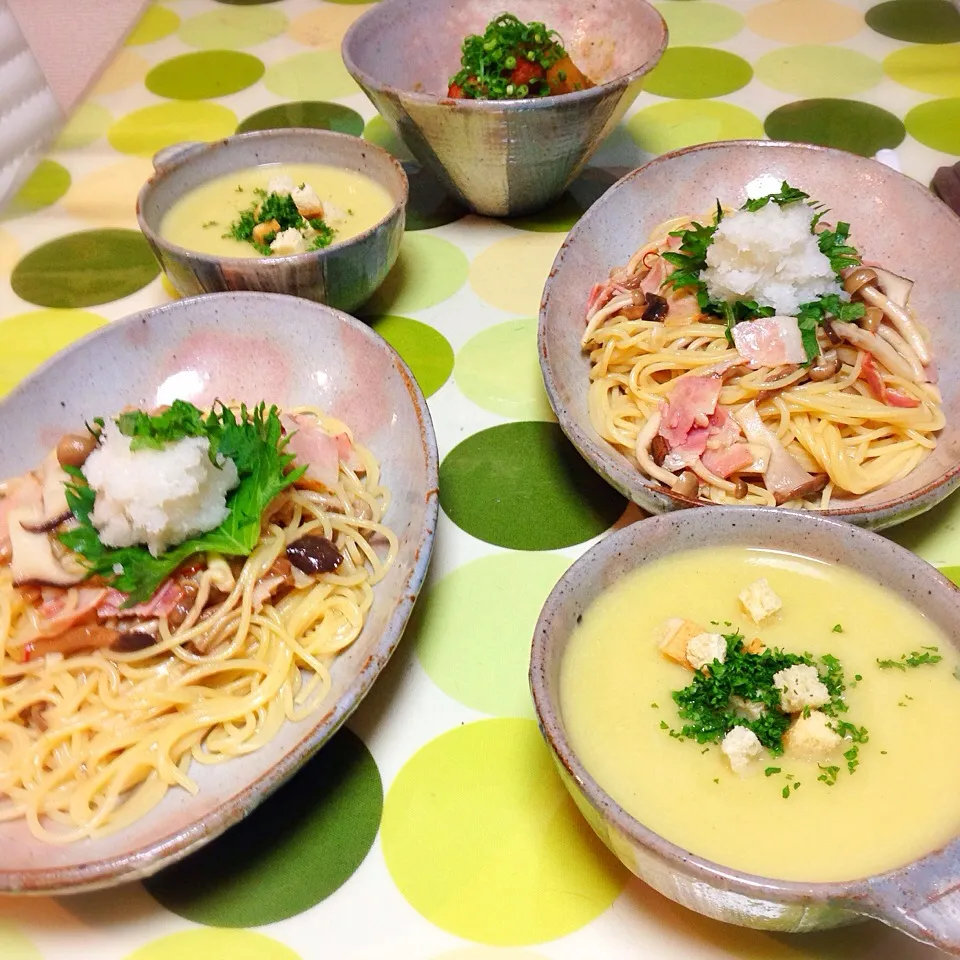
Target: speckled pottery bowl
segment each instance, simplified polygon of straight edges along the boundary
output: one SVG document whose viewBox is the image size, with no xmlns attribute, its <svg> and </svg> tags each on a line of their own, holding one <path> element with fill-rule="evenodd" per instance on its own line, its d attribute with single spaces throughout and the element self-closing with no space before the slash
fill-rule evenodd
<svg viewBox="0 0 960 960">
<path fill-rule="evenodd" d="M 155 175 L 141 188 L 137 203 L 138 223 L 173 287 L 182 296 L 221 291 L 244 290 L 291 294 L 351 312 L 365 302 L 385 279 L 397 258 L 405 224 L 408 182 L 402 167 L 389 153 L 364 139 L 324 130 L 286 129 L 245 133 L 210 143 L 183 143 L 160 151 L 154 158 Z M 321 163 L 361 173 L 385 188 L 394 205 L 385 217 L 363 233 L 323 249 L 294 255 L 250 258 L 220 256 L 192 251 L 169 241 L 159 232 L 162 219 L 171 206 L 191 189 L 224 174 L 266 163 Z"/>
<path fill-rule="evenodd" d="M 437 450 L 430 416 L 422 394 L 405 363 L 384 340 L 359 321 L 330 308 L 289 296 L 244 292 L 211 295 L 177 301 L 107 325 L 63 351 L 22 382 L 0 404 L 0 478 L 34 468 L 62 434 L 132 404 L 160 405 L 181 397 L 203 406 L 216 399 L 318 406 L 347 423 L 381 462 L 383 483 L 392 493 L 386 520 L 399 537 L 399 555 L 383 580 L 374 587 L 374 601 L 359 638 L 332 663 L 332 688 L 320 711 L 302 721 L 284 723 L 275 737 L 254 753 L 211 766 L 194 764 L 189 771 L 200 787 L 195 797 L 175 787 L 145 816 L 113 835 L 52 846 L 34 839 L 23 820 L 0 823 L 0 893 L 61 893 L 93 889 L 145 877 L 209 842 L 251 811 L 310 758 L 335 733 L 368 692 L 399 641 L 423 581 L 431 552 L 437 513 Z"/>
<path fill-rule="evenodd" d="M 598 86 L 565 95 L 519 101 L 487 101 L 452 99 L 447 96 L 449 78 L 460 69 L 461 44 L 467 34 L 482 34 L 487 23 L 505 10 L 502 0 L 381 0 L 352 25 L 343 40 L 342 53 L 346 68 L 420 162 L 433 171 L 452 195 L 476 212 L 490 216 L 510 216 L 537 210 L 559 197 L 639 93 L 642 77 L 656 65 L 667 43 L 667 28 L 658 11 L 643 0 L 515 0 L 508 9 L 523 21 L 539 20 L 560 34 L 572 59 Z"/>
<path fill-rule="evenodd" d="M 870 916 L 952 954 L 960 954 L 960 838 L 901 869 L 855 881 L 824 883 L 780 881 L 738 871 L 699 857 L 656 834 L 621 808 L 592 777 L 570 745 L 559 697 L 560 668 L 570 637 L 581 615 L 603 591 L 643 564 L 705 544 L 788 551 L 846 566 L 883 585 L 923 613 L 956 645 L 960 612 L 960 591 L 931 566 L 885 538 L 851 525 L 812 514 L 780 509 L 718 507 L 708 510 L 675 512 L 635 523 L 608 536 L 570 566 L 546 601 L 534 632 L 529 679 L 540 726 L 567 789 L 596 834 L 634 874 L 667 897 L 706 916 L 738 925 L 773 931 L 803 932 L 838 926 Z"/>
<path fill-rule="evenodd" d="M 920 184 L 873 160 L 822 147 L 764 141 L 709 143 L 661 156 L 623 178 L 605 193 L 575 226 L 560 249 L 544 289 L 539 322 L 540 361 L 548 397 L 564 432 L 591 466 L 621 493 L 653 513 L 695 504 L 642 476 L 635 464 L 600 437 L 590 421 L 588 409 L 589 359 L 580 345 L 588 296 L 593 283 L 606 278 L 611 268 L 625 264 L 658 224 L 678 214 L 712 210 L 717 198 L 737 206 L 745 199 L 744 186 L 755 178 L 769 174 L 800 188 L 830 208 L 830 218 L 852 223 L 852 239 L 867 261 L 877 261 L 916 281 L 910 303 L 931 334 L 947 422 L 934 452 L 905 478 L 867 494 L 843 500 L 822 513 L 875 529 L 891 526 L 929 509 L 949 494 L 960 481 L 960 344 L 954 331 L 960 285 L 956 251 L 960 250 L 960 219 Z"/>
</svg>

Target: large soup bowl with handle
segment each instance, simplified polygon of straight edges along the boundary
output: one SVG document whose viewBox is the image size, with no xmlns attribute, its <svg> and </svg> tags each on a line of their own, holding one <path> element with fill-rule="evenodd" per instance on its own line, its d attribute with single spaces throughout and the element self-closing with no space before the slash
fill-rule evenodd
<svg viewBox="0 0 960 960">
<path fill-rule="evenodd" d="M 643 78 L 657 63 L 667 43 L 666 25 L 657 10 L 643 0 L 594 0 L 579 4 L 566 0 L 516 0 L 508 7 L 521 21 L 539 21 L 559 33 L 571 58 L 597 86 L 567 94 L 523 100 L 454 99 L 447 95 L 450 78 L 460 70 L 461 44 L 469 34 L 482 34 L 488 22 L 505 11 L 503 0 L 382 0 L 356 21 L 345 36 L 341 51 L 347 69 L 416 158 L 436 175 L 451 194 L 475 212 L 490 216 L 508 216 L 535 211 L 560 196 L 639 93 Z"/>
<path fill-rule="evenodd" d="M 127 406 L 156 407 L 182 398 L 204 408 L 214 401 L 316 406 L 350 426 L 357 437 L 381 463 L 381 483 L 391 491 L 391 501 L 384 520 L 398 536 L 399 553 L 384 578 L 373 587 L 373 601 L 359 637 L 331 663 L 331 690 L 318 709 L 302 720 L 284 722 L 274 736 L 253 752 L 214 765 L 192 764 L 190 771 L 199 788 L 195 796 L 174 787 L 149 812 L 115 832 L 63 844 L 44 843 L 34 837 L 23 818 L 0 823 L 0 893 L 60 893 L 94 889 L 145 877 L 208 843 L 247 814 L 289 778 L 328 741 L 367 694 L 399 642 L 427 570 L 437 515 L 437 451 L 429 411 L 410 370 L 393 349 L 364 323 L 332 309 L 300 298 L 242 291 L 184 299 L 108 324 L 51 359 L 0 401 L 0 478 L 33 470 L 57 439 L 93 418 L 118 412 Z"/>
<path fill-rule="evenodd" d="M 699 504 L 643 476 L 636 463 L 603 439 L 591 422 L 588 405 L 590 362 L 580 343 L 584 331 L 586 306 L 592 285 L 608 278 L 611 268 L 624 265 L 658 225 L 675 216 L 700 212 L 708 216 L 718 200 L 737 207 L 745 200 L 744 186 L 760 176 L 787 181 L 830 208 L 830 220 L 850 222 L 852 238 L 866 261 L 876 261 L 915 281 L 909 303 L 928 330 L 936 363 L 946 424 L 929 456 L 907 476 L 863 495 L 835 499 L 824 514 L 874 529 L 887 527 L 927 510 L 948 495 L 960 482 L 960 343 L 954 331 L 960 284 L 955 252 L 960 249 L 960 219 L 922 185 L 876 161 L 823 147 L 767 141 L 710 143 L 665 155 L 634 171 L 610 188 L 575 226 L 560 249 L 544 289 L 539 320 L 540 363 L 549 400 L 564 433 L 593 468 L 624 495 L 654 513 Z"/>
<path fill-rule="evenodd" d="M 356 137 L 325 130 L 281 129 L 245 133 L 211 143 L 187 142 L 163 149 L 154 158 L 155 173 L 141 188 L 136 205 L 139 225 L 172 286 L 181 297 L 222 291 L 245 290 L 294 295 L 353 312 L 382 284 L 397 259 L 405 225 L 408 182 L 401 165 L 381 147 Z M 233 257 L 190 250 L 167 239 L 161 228 L 165 214 L 184 194 L 222 175 L 263 165 L 282 163 L 317 163 L 352 171 L 371 179 L 387 192 L 392 206 L 382 219 L 362 233 L 324 248 L 286 256 Z"/>
<path fill-rule="evenodd" d="M 630 525 L 606 537 L 571 566 L 546 601 L 534 632 L 530 668 L 530 682 L 539 724 L 566 788 L 596 834 L 633 874 L 673 901 L 713 919 L 769 931 L 808 932 L 873 917 L 915 938 L 960 956 L 960 838 L 897 870 L 852 881 L 822 883 L 784 881 L 743 872 L 703 858 L 665 839 L 626 812 L 591 775 L 571 744 L 560 700 L 560 667 L 579 618 L 601 593 L 641 566 L 706 544 L 783 551 L 845 566 L 878 583 L 929 618 L 952 643 L 960 644 L 955 625 L 960 621 L 960 591 L 933 568 L 908 551 L 875 533 L 811 513 L 780 509 L 718 506 L 713 509 L 672 512 Z M 864 836 L 863 843 L 873 843 L 877 838 Z"/>
</svg>

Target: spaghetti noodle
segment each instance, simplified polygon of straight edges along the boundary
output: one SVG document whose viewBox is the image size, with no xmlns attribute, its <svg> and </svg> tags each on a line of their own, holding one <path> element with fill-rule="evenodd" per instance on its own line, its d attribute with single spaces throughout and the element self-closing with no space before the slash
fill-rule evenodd
<svg viewBox="0 0 960 960">
<path fill-rule="evenodd" d="M 314 713 L 331 690 L 331 662 L 359 636 L 373 600 L 373 589 L 397 555 L 397 538 L 383 520 L 390 501 L 373 454 L 351 440 L 349 457 L 339 457 L 335 484 L 324 486 L 302 477 L 274 498 L 264 514 L 259 541 L 246 558 L 204 554 L 191 557 L 145 602 L 124 609 L 121 595 L 93 577 L 71 586 L 16 586 L 9 561 L 0 570 L 0 820 L 25 819 L 35 838 L 60 844 L 113 832 L 144 816 L 175 785 L 195 794 L 198 788 L 189 771 L 192 763 L 213 764 L 255 751 L 271 740 L 285 721 L 297 722 Z M 350 437 L 348 427 L 312 408 L 291 411 L 301 430 L 317 429 L 327 436 Z"/>
<path fill-rule="evenodd" d="M 796 316 L 776 316 L 775 309 L 753 302 L 716 301 L 701 280 L 716 227 L 731 212 L 718 207 L 709 217 L 680 216 L 659 225 L 632 258 L 591 291 L 582 343 L 590 358 L 589 412 L 594 428 L 650 479 L 680 495 L 716 503 L 740 503 L 822 509 L 850 497 L 865 494 L 909 475 L 935 446 L 944 418 L 927 334 L 907 305 L 911 283 L 879 267 L 865 267 L 847 240 L 848 225 L 839 223 L 833 233 L 811 209 L 812 231 L 830 257 L 843 293 L 801 306 Z M 785 205 L 807 196 L 784 185 L 782 195 L 766 198 Z M 811 346 L 783 362 L 764 362 L 764 357 L 784 358 L 802 342 Z"/>
</svg>

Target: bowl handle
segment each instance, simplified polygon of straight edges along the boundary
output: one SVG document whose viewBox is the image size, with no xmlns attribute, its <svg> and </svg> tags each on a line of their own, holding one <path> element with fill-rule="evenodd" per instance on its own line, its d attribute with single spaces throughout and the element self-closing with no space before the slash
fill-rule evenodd
<svg viewBox="0 0 960 960">
<path fill-rule="evenodd" d="M 204 142 L 192 141 L 183 141 L 161 149 L 154 154 L 152 158 L 153 167 L 157 173 L 161 173 L 165 168 L 208 145 Z"/>
<path fill-rule="evenodd" d="M 859 913 L 880 920 L 919 941 L 933 945 L 950 954 L 960 956 L 960 853 L 951 843 L 947 848 L 897 872 L 867 883 L 862 899 L 858 896 L 850 906 Z"/>
</svg>

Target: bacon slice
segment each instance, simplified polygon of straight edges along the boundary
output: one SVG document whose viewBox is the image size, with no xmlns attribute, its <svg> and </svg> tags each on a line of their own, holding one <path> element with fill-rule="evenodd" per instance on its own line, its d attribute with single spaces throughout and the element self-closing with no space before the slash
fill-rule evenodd
<svg viewBox="0 0 960 960">
<path fill-rule="evenodd" d="M 790 316 L 774 316 L 738 323 L 733 327 L 732 334 L 735 345 L 741 357 L 755 367 L 767 366 L 772 367 L 788 364 L 804 364 L 807 360 L 797 319 Z"/>
<path fill-rule="evenodd" d="M 722 378 L 715 376 L 684 376 L 677 380 L 662 409 L 662 419 L 659 432 L 670 445 L 671 450 L 684 447 L 693 427 L 707 428 L 716 409 L 722 387 Z M 706 432 L 703 439 L 705 449 L 706 439 Z"/>
<path fill-rule="evenodd" d="M 899 388 L 887 387 L 871 353 L 864 351 L 860 374 L 860 378 L 864 379 L 870 391 L 876 399 L 889 405 L 904 408 L 914 408 L 920 405 L 920 401 Z"/>
<path fill-rule="evenodd" d="M 183 590 L 177 582 L 172 579 L 166 579 L 149 600 L 131 607 L 123 608 L 129 594 L 110 588 L 97 608 L 97 616 L 102 619 L 113 617 L 136 617 L 144 619 L 165 616 L 169 616 L 183 596 Z"/>
<path fill-rule="evenodd" d="M 324 431 L 314 419 L 305 415 L 284 415 L 282 419 L 290 437 L 288 448 L 294 455 L 298 465 L 307 465 L 305 477 L 328 489 L 334 489 L 337 483 L 340 457 L 336 440 Z"/>
<path fill-rule="evenodd" d="M 754 453 L 746 443 L 735 443 L 723 449 L 707 449 L 701 457 L 703 465 L 712 473 L 723 478 L 726 478 L 742 470 L 754 462 Z"/>
</svg>

